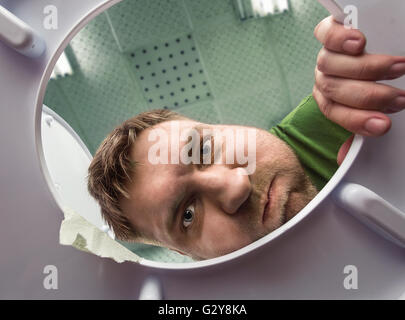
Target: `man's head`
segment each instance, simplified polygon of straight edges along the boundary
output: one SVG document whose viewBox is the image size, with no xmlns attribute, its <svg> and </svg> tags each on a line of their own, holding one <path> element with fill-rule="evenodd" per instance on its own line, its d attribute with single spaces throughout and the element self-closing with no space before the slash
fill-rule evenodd
<svg viewBox="0 0 405 320">
<path fill-rule="evenodd" d="M 158 110 L 144 113 L 126 121 L 112 132 L 101 144 L 89 168 L 89 191 L 100 203 L 103 216 L 114 232 L 118 239 L 155 244 L 179 251 L 197 260 L 212 258 L 231 252 L 251 243 L 279 227 L 301 210 L 317 193 L 293 151 L 280 139 L 264 130 L 239 126 L 211 125 L 197 122 L 166 110 Z M 181 135 L 191 131 L 199 133 L 198 144 L 199 156 L 204 157 L 207 145 L 211 161 L 185 163 L 180 160 L 180 150 L 192 142 Z M 255 142 L 255 172 L 248 172 L 248 165 L 226 159 L 230 149 L 234 153 L 248 153 L 249 144 Z M 151 160 L 151 150 L 157 146 L 152 138 L 158 132 L 168 139 L 159 147 L 158 156 L 168 155 L 169 163 L 157 163 Z M 235 133 L 234 139 L 218 139 L 217 132 Z M 247 131 L 254 132 L 255 139 L 239 139 L 248 136 Z M 214 159 L 214 149 L 218 147 L 220 159 Z"/>
</svg>

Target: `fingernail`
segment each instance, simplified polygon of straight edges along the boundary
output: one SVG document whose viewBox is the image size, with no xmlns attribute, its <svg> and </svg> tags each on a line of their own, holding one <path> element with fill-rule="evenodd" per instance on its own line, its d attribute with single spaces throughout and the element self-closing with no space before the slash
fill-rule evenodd
<svg viewBox="0 0 405 320">
<path fill-rule="evenodd" d="M 403 96 L 399 96 L 401 97 L 397 97 L 395 100 L 395 105 L 396 107 L 405 108 L 405 97 Z"/>
<path fill-rule="evenodd" d="M 397 77 L 402 75 L 405 74 L 405 63 L 401 62 L 402 63 L 397 63 L 391 66 L 391 67 L 388 72 L 390 77 Z"/>
<path fill-rule="evenodd" d="M 403 96 L 399 96 L 401 97 L 397 97 L 394 101 L 394 105 L 387 108 L 384 112 L 387 113 L 395 113 L 403 110 L 404 108 L 405 110 L 405 97 Z"/>
<path fill-rule="evenodd" d="M 385 108 L 384 113 L 390 114 L 393 113 L 396 113 L 403 110 L 405 108 L 397 107 L 390 107 L 386 109 Z"/>
<path fill-rule="evenodd" d="M 388 128 L 388 123 L 385 122 L 387 121 L 377 118 L 373 118 L 371 119 L 370 119 L 365 123 L 364 128 L 369 134 L 374 135 L 381 135 L 385 133 Z"/>
<path fill-rule="evenodd" d="M 343 44 L 343 49 L 347 52 L 353 53 L 357 53 L 358 52 L 360 47 L 361 41 L 357 39 L 352 39 L 350 40 L 346 40 Z"/>
</svg>

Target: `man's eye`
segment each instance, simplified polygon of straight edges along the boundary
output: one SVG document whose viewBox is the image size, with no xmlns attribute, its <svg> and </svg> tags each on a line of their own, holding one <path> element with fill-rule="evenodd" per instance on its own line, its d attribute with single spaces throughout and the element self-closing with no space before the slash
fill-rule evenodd
<svg viewBox="0 0 405 320">
<path fill-rule="evenodd" d="M 211 164 L 212 152 L 212 138 L 213 137 L 209 136 L 202 139 L 200 147 L 200 150 L 201 164 Z"/>
<path fill-rule="evenodd" d="M 206 139 L 202 146 L 202 150 L 201 150 L 203 155 L 209 155 L 211 152 L 211 139 L 209 138 L 207 139 Z"/>
<path fill-rule="evenodd" d="M 183 218 L 183 226 L 187 228 L 192 222 L 194 218 L 195 212 L 194 206 L 192 205 L 191 205 L 184 211 Z"/>
</svg>

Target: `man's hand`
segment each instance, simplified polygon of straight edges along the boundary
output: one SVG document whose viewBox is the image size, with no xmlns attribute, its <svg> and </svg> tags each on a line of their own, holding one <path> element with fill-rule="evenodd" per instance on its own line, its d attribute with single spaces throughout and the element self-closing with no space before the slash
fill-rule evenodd
<svg viewBox="0 0 405 320">
<path fill-rule="evenodd" d="M 390 80 L 400 77 L 405 74 L 405 57 L 384 55 L 377 55 L 364 53 L 366 42 L 365 36 L 358 30 L 344 28 L 344 26 L 334 21 L 332 17 L 327 17 L 315 28 L 314 35 L 324 46 L 319 53 L 315 73 L 315 85 L 313 89 L 313 95 L 318 104 L 321 111 L 327 118 L 351 132 L 366 136 L 380 136 L 388 132 L 391 127 L 391 120 L 386 114 L 400 111 L 405 109 L 405 91 L 375 82 L 382 80 Z M 351 143 L 350 138 L 342 147 L 339 153 L 338 161 L 339 165 L 343 160 Z"/>
</svg>

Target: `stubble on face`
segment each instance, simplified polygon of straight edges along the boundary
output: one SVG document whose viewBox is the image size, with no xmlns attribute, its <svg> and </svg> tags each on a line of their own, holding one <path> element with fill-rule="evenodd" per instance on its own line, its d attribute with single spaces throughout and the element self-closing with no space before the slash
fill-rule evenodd
<svg viewBox="0 0 405 320">
<path fill-rule="evenodd" d="M 292 218 L 298 213 L 319 193 L 305 172 L 298 158 L 295 153 L 285 142 L 266 131 L 259 130 L 258 134 L 257 157 L 257 164 L 256 171 L 251 177 L 252 191 L 250 196 L 240 209 L 242 211 L 246 213 L 249 217 L 241 226 L 241 231 L 251 235 L 252 242 L 259 239 L 280 227 Z M 272 212 L 268 218 L 264 227 L 262 221 L 263 204 L 267 198 L 268 187 L 273 178 L 278 187 L 277 196 L 273 194 L 274 199 L 272 199 L 278 210 Z M 269 155 L 268 150 L 278 150 Z"/>
</svg>

